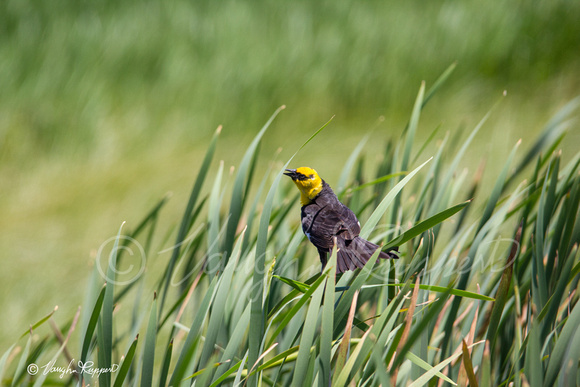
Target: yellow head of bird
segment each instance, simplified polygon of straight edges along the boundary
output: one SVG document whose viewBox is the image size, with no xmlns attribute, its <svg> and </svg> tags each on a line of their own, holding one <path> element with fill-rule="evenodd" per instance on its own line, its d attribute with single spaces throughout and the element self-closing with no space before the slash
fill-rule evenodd
<svg viewBox="0 0 580 387">
<path fill-rule="evenodd" d="M 291 178 L 301 192 L 301 201 L 302 205 L 308 204 L 321 192 L 323 185 L 322 180 L 318 174 L 314 169 L 307 167 L 301 167 L 297 169 L 287 169 L 284 174 Z"/>
</svg>

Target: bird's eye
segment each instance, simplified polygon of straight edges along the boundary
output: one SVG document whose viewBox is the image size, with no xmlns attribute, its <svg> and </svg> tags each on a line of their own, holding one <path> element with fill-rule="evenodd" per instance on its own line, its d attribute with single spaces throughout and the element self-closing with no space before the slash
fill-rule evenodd
<svg viewBox="0 0 580 387">
<path fill-rule="evenodd" d="M 314 175 L 312 174 L 310 175 L 309 176 L 310 179 L 314 179 Z"/>
</svg>

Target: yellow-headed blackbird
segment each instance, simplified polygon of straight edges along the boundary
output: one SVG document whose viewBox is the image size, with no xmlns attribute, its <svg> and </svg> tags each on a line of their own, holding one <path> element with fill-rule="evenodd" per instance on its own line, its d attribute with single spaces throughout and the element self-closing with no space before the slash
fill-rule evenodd
<svg viewBox="0 0 580 387">
<path fill-rule="evenodd" d="M 360 230 L 360 224 L 355 214 L 347 207 L 341 203 L 329 185 L 321 179 L 314 169 L 307 167 L 302 167 L 297 169 L 287 169 L 284 174 L 290 177 L 301 192 L 301 219 L 303 231 L 310 241 L 318 250 L 323 270 L 327 262 L 327 255 L 332 249 L 334 245 L 335 236 L 338 250 L 337 257 L 337 274 L 345 271 L 363 267 L 379 246 L 359 237 Z M 379 258 L 399 258 L 392 252 L 381 252 Z"/>
</svg>

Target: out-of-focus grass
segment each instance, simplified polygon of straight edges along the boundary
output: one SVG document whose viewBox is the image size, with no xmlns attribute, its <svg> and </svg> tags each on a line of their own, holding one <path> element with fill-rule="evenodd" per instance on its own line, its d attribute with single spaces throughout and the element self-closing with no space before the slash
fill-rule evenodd
<svg viewBox="0 0 580 387">
<path fill-rule="evenodd" d="M 123 219 L 134 224 L 146 209 L 168 190 L 175 191 L 160 222 L 173 225 L 213 130 L 220 124 L 225 125 L 217 154 L 227 166 L 236 164 L 255 131 L 275 108 L 282 104 L 289 106 L 266 135 L 261 148 L 262 160 L 270 160 L 277 147 L 284 146 L 280 160 L 299 145 L 304 135 L 336 113 L 336 119 L 319 138 L 325 149 L 299 155 L 296 164 L 318 167 L 329 181 L 336 181 L 344 158 L 363 133 L 376 126 L 364 153 L 383 153 L 384 142 L 403 131 L 419 81 L 431 82 L 453 61 L 459 62 L 455 73 L 439 95 L 437 105 L 424 109 L 417 138 L 424 138 L 441 122 L 443 132 L 473 125 L 506 88 L 509 95 L 476 139 L 477 144 L 464 162 L 473 172 L 481 156 L 488 158 L 488 171 L 497 170 L 516 138 L 529 139 L 564 102 L 579 90 L 580 28 L 576 20 L 580 10 L 579 2 L 555 1 L 542 4 L 474 1 L 462 2 L 270 2 L 102 1 L 94 2 L 9 0 L 0 2 L 0 207 L 0 247 L 1 319 L 0 346 L 11 342 L 17 329 L 12 322 L 35 321 L 38 309 L 49 311 L 55 303 L 72 312 L 79 303 L 78 286 L 86 281 L 85 270 L 92 255 Z M 570 132 L 563 146 L 565 158 L 580 140 L 580 133 Z M 376 127 L 378 116 L 386 120 Z"/>
<path fill-rule="evenodd" d="M 349 121 L 382 115 L 408 116 L 402 112 L 420 81 L 434 79 L 454 60 L 459 63 L 453 90 L 467 90 L 476 103 L 505 88 L 524 94 L 564 74 L 573 91 L 578 85 L 580 27 L 576 21 L 580 8 L 577 2 L 563 1 L 527 3 L 473 1 L 399 2 L 240 2 L 132 1 L 120 3 L 109 1 L 79 3 L 66 0 L 44 3 L 31 1 L 9 0 L 2 3 L 0 15 L 0 73 L 2 77 L 0 108 L 3 158 L 29 160 L 30 152 L 69 153 L 74 156 L 119 150 L 138 152 L 157 135 L 185 139 L 190 134 L 221 124 L 246 132 L 277 106 L 287 104 L 297 115 L 288 125 L 311 128 L 312 119 L 338 113 Z"/>
</svg>

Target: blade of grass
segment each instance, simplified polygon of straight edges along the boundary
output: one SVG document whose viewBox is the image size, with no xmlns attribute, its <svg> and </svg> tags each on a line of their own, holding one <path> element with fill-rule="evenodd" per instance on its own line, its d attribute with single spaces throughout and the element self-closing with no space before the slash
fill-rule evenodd
<svg viewBox="0 0 580 387">
<path fill-rule="evenodd" d="M 332 251 L 328 264 L 330 270 L 326 281 L 324 293 L 324 300 L 322 310 L 320 350 L 319 357 L 320 368 L 319 379 L 319 386 L 324 387 L 329 386 L 331 375 L 331 358 L 333 333 L 334 311 L 335 289 L 335 283 L 337 259 L 337 250 L 335 245 Z"/>
<path fill-rule="evenodd" d="M 13 344 L 3 355 L 0 359 L 0 381 L 4 380 L 4 376 L 7 368 L 7 361 L 14 348 L 16 347 L 16 344 Z"/>
<path fill-rule="evenodd" d="M 364 239 L 367 239 L 378 223 L 380 219 L 386 211 L 389 206 L 394 199 L 408 182 L 420 171 L 423 166 L 427 164 L 433 158 L 430 158 L 425 162 L 411 172 L 394 187 L 385 197 L 369 218 L 361 230 L 360 237 Z"/>
<path fill-rule="evenodd" d="M 191 216 L 193 210 L 210 167 L 216 147 L 218 137 L 223 127 L 219 126 L 213 136 L 199 171 L 186 206 L 178 232 L 176 239 L 165 275 L 163 289 L 160 296 L 159 314 L 163 312 L 165 301 L 175 266 L 180 254 L 181 246 L 186 237 L 189 229 Z"/>
<path fill-rule="evenodd" d="M 137 335 L 126 354 L 120 367 L 116 375 L 115 383 L 114 383 L 113 387 L 122 387 L 127 375 L 135 354 L 136 348 L 138 341 L 138 335 Z"/>
<path fill-rule="evenodd" d="M 473 367 L 468 348 L 466 343 L 464 339 L 462 342 L 462 353 L 463 363 L 469 381 L 469 385 L 474 387 L 478 387 L 478 383 L 474 373 Z"/>
<path fill-rule="evenodd" d="M 420 115 L 423 104 L 424 95 L 425 91 L 425 81 L 422 81 L 419 91 L 414 104 L 406 135 L 404 151 L 401 166 L 401 170 L 408 170 L 408 167 L 410 159 L 412 146 L 414 142 L 415 138 L 415 134 L 418 126 Z"/>
<path fill-rule="evenodd" d="M 446 187 L 450 185 L 451 180 L 456 172 L 458 164 L 476 135 L 487 120 L 498 103 L 497 102 L 480 121 L 473 130 L 462 146 L 456 154 L 451 164 L 447 168 L 447 173 L 442 180 L 440 184 L 441 187 Z M 432 201 L 432 203 L 428 214 L 432 215 L 437 212 L 441 205 L 446 192 L 444 189 L 436 190 L 437 193 Z"/>
<path fill-rule="evenodd" d="M 481 185 L 482 177 L 485 169 L 486 163 L 484 159 L 479 165 L 474 175 L 473 176 L 473 180 L 470 188 L 466 196 L 467 198 L 471 199 L 475 198 Z M 455 232 L 458 233 L 464 223 L 464 222 L 470 209 L 469 207 L 466 211 L 462 212 L 456 224 Z"/>
<path fill-rule="evenodd" d="M 258 204 L 265 186 L 267 179 L 262 179 L 262 180 L 255 195 L 255 198 L 248 212 L 247 217 L 248 220 L 246 226 L 247 230 L 245 234 L 242 249 L 243 252 L 242 259 L 247 256 L 246 252 L 250 250 L 250 239 L 251 239 L 254 222 L 256 215 Z M 269 177 L 271 170 L 271 166 L 264 175 Z"/>
<path fill-rule="evenodd" d="M 578 329 L 569 344 L 566 355 L 561 367 L 560 376 L 563 380 L 564 385 L 574 386 L 574 383 L 578 384 L 578 378 L 577 380 L 579 369 L 578 371 L 577 359 L 580 359 L 580 334 Z"/>
<path fill-rule="evenodd" d="M 421 358 L 411 352 L 407 352 L 405 355 L 406 358 L 418 366 L 422 368 L 427 371 L 431 369 L 432 366 Z M 457 383 L 456 383 L 447 376 L 441 373 L 442 372 L 438 372 L 433 376 L 435 376 L 451 384 L 452 385 L 457 385 Z"/>
<path fill-rule="evenodd" d="M 558 248 L 558 254 L 564 257 L 568 256 L 571 250 L 573 245 L 579 241 L 579 237 L 572 238 L 575 232 L 577 234 L 579 229 L 578 224 L 578 218 L 576 215 L 580 206 L 580 178 L 576 178 L 573 183 L 569 193 L 570 201 L 570 206 L 568 210 L 568 215 L 565 226 Z"/>
<path fill-rule="evenodd" d="M 234 380 L 233 386 L 240 386 L 241 382 L 241 379 L 244 373 L 244 366 L 247 360 L 248 356 L 248 352 L 246 352 L 239 367 Z"/>
<path fill-rule="evenodd" d="M 341 192 L 345 190 L 347 186 L 347 181 L 350 174 L 364 146 L 369 139 L 369 135 L 366 135 L 357 145 L 351 153 L 346 161 L 339 178 L 336 191 Z"/>
<path fill-rule="evenodd" d="M 478 254 L 478 250 L 485 238 L 493 235 L 498 226 L 505 221 L 506 215 L 508 210 L 513 204 L 525 191 L 521 191 L 522 182 L 503 204 L 499 208 L 493 216 L 491 211 L 485 211 L 490 217 L 483 222 L 483 218 L 479 221 L 479 226 L 474 239 L 470 247 L 465 261 L 467 264 L 461 271 L 457 286 L 458 289 L 466 289 L 471 274 L 471 270 Z M 444 328 L 444 332 L 452 332 L 453 327 L 452 325 L 456 318 L 460 305 L 461 299 L 454 299 Z M 496 201 L 501 191 L 505 181 L 503 174 L 497 180 L 490 201 Z M 444 340 L 441 347 L 443 354 L 447 354 L 451 343 L 450 338 Z M 487 208 L 495 208 L 495 204 L 491 207 L 488 202 Z M 504 168 L 504 172 L 508 169 L 507 164 Z M 515 146 L 512 152 L 512 156 L 515 152 Z"/>
<path fill-rule="evenodd" d="M 192 323 L 185 342 L 184 344 L 170 380 L 169 385 L 175 385 L 182 380 L 189 365 L 195 349 L 195 345 L 199 337 L 199 331 L 206 317 L 212 300 L 215 294 L 214 291 L 218 282 L 218 278 L 215 277 L 208 288 Z"/>
<path fill-rule="evenodd" d="M 209 276 L 212 277 L 216 274 L 219 269 L 220 259 L 221 258 L 219 242 L 220 236 L 220 210 L 222 198 L 221 182 L 222 180 L 224 164 L 222 159 L 219 166 L 210 195 L 208 211 L 208 217 L 207 246 L 206 271 Z"/>
<path fill-rule="evenodd" d="M 408 173 L 405 171 L 401 171 L 403 172 L 392 173 L 378 178 L 370 182 L 362 184 L 353 188 L 347 189 L 347 191 L 345 192 L 351 193 L 359 191 L 364 189 L 368 187 L 383 183 L 393 178 L 406 175 Z"/>
<path fill-rule="evenodd" d="M 543 385 L 544 380 L 542 360 L 541 357 L 541 353 L 540 330 L 538 324 L 532 322 L 528 336 L 528 340 L 526 350 L 526 356 L 524 370 L 531 386 L 539 386 Z M 548 386 L 553 386 L 553 384 L 548 384 Z"/>
<path fill-rule="evenodd" d="M 249 327 L 250 311 L 250 305 L 247 305 L 237 323 L 236 326 L 229 339 L 220 361 L 223 364 L 218 368 L 214 377 L 213 383 L 215 383 L 228 373 L 227 368 L 229 364 L 225 362 L 232 360 L 235 354 L 238 350 L 244 338 L 244 336 Z"/>
<path fill-rule="evenodd" d="M 61 345 L 53 356 L 47 364 L 54 365 L 59 357 L 66 349 L 67 344 L 70 338 L 72 333 L 75 329 L 80 315 L 80 308 L 79 306 L 67 333 L 66 338 L 62 339 Z M 50 372 L 42 372 L 38 377 L 32 387 L 41 387 L 44 383 L 49 373 Z M 80 380 L 76 374 L 75 375 L 80 384 Z M 57 334 L 60 335 L 60 330 Z M 74 360 L 69 360 L 72 362 Z"/>
<path fill-rule="evenodd" d="M 106 285 L 104 285 L 101 290 L 97 299 L 86 330 L 84 336 L 83 344 L 82 348 L 80 361 L 84 364 L 86 361 L 90 346 L 97 323 L 101 310 L 105 294 L 105 289 Z"/>
<path fill-rule="evenodd" d="M 345 366 L 350 348 L 350 342 L 352 326 L 357 304 L 358 297 L 359 291 L 357 290 L 353 295 L 349 313 L 346 324 L 345 331 L 338 349 L 336 356 L 335 370 L 334 374 L 332 378 L 332 385 L 345 385 L 345 383 L 339 384 L 338 381 Z"/>
<path fill-rule="evenodd" d="M 429 136 L 424 142 L 420 149 L 417 152 L 417 153 L 413 159 L 411 163 L 415 163 L 419 158 L 423 152 L 427 147 L 433 140 L 441 128 L 442 124 L 440 124 L 433 130 L 432 130 Z"/>
<path fill-rule="evenodd" d="M 508 296 L 511 284 L 514 263 L 519 250 L 523 225 L 521 223 L 516 232 L 509 255 L 506 260 L 506 264 L 502 274 L 496 295 L 496 300 L 492 308 L 490 320 L 488 327 L 486 340 L 490 343 L 490 350 L 493 350 L 499 324 Z"/>
<path fill-rule="evenodd" d="M 292 262 L 297 255 L 297 252 L 301 242 L 304 238 L 304 234 L 301 227 L 297 227 L 290 239 L 290 241 L 286 247 L 284 253 L 281 257 L 276 259 L 273 272 L 277 273 L 281 276 L 293 274 L 293 266 Z M 273 281 L 270 288 L 268 303 L 268 319 L 271 317 L 271 311 L 279 304 L 274 304 L 279 300 L 284 298 L 283 293 L 283 287 L 281 283 L 276 281 Z M 311 285 L 304 284 L 305 289 Z"/>
<path fill-rule="evenodd" d="M 468 291 L 461 290 L 453 288 L 448 288 L 440 286 L 432 285 L 426 285 L 422 284 L 418 286 L 422 290 L 428 290 L 443 293 L 449 292 L 450 295 L 472 299 L 486 301 L 495 301 L 495 299 L 481 294 Z M 366 285 L 361 287 L 361 289 L 366 289 L 380 287 L 403 287 L 407 284 L 378 284 L 376 285 Z M 407 285 L 412 289 L 416 286 L 413 284 Z M 341 290 L 342 288 L 337 288 L 337 290 Z"/>
<path fill-rule="evenodd" d="M 546 127 L 533 145 L 523 158 L 522 160 L 515 169 L 515 173 L 510 176 L 510 181 L 514 179 L 518 174 L 522 172 L 525 168 L 544 148 L 547 144 L 551 143 L 554 138 L 556 138 L 562 134 L 566 127 L 562 123 L 571 116 L 574 111 L 580 106 L 580 97 L 577 97 L 568 103 L 547 123 Z"/>
<path fill-rule="evenodd" d="M 311 357 L 316 357 L 316 354 L 311 354 L 310 349 L 312 345 L 317 327 L 317 320 L 324 291 L 324 286 L 319 286 L 312 296 L 304 324 L 304 328 L 300 339 L 299 350 L 292 381 L 292 385 L 303 385 L 306 381 L 309 365 L 309 361 Z M 328 269 L 322 277 L 328 281 Z"/>
<path fill-rule="evenodd" d="M 458 351 L 438 364 L 432 367 L 432 368 L 410 384 L 409 387 L 418 387 L 426 385 L 436 374 L 456 359 L 461 356 L 462 352 Z M 486 341 L 479 341 L 468 347 L 470 349 L 477 345 L 484 343 Z"/>
<path fill-rule="evenodd" d="M 189 376 L 184 379 L 185 380 L 196 378 L 196 384 L 198 383 L 203 386 L 205 385 L 207 380 L 203 380 L 200 378 L 198 379 L 199 376 L 204 375 L 207 377 L 209 371 L 210 371 L 218 367 L 223 364 L 220 362 L 216 363 L 212 361 L 210 361 L 207 367 L 203 368 Z M 213 357 L 212 355 L 212 359 L 213 361 Z"/>
<path fill-rule="evenodd" d="M 405 323 L 401 337 L 397 345 L 397 356 L 391 368 L 392 372 L 391 377 L 391 383 L 396 385 L 398 373 L 398 365 L 401 363 L 406 351 L 404 353 L 402 350 L 405 345 L 409 336 L 410 331 L 416 305 L 419 289 L 420 281 L 420 277 L 416 276 L 415 285 L 410 301 L 410 305 L 407 311 L 407 314 L 405 319 Z"/>
<path fill-rule="evenodd" d="M 425 97 L 423 98 L 422 107 L 424 107 L 427 103 L 439 89 L 447 80 L 456 68 L 457 62 L 453 62 L 439 77 L 425 94 Z"/>
<path fill-rule="evenodd" d="M 378 378 L 378 385 L 384 387 L 391 387 L 389 375 L 387 374 L 386 369 L 382 360 L 381 355 L 379 351 L 373 351 L 371 354 L 371 358 L 374 362 L 375 374 L 374 372 L 375 386 Z"/>
<path fill-rule="evenodd" d="M 394 239 L 388 242 L 382 249 L 387 250 L 392 247 L 398 246 L 403 244 L 417 236 L 422 234 L 426 231 L 449 218 L 464 208 L 471 203 L 471 200 L 464 202 L 456 205 L 438 213 L 425 220 L 420 222 Z"/>
<path fill-rule="evenodd" d="M 478 372 L 480 377 L 479 384 L 483 386 L 492 386 L 491 361 L 491 355 L 489 347 L 489 343 L 490 342 L 486 341 L 481 364 L 481 367 Z M 517 382 L 515 386 L 517 387 Z"/>
<path fill-rule="evenodd" d="M 337 364 L 336 371 L 339 371 L 335 383 L 334 380 L 332 386 L 347 386 L 350 380 L 349 376 L 352 372 L 355 361 L 364 345 L 370 331 L 366 331 L 363 335 L 354 350 L 352 354 L 349 358 L 344 367 L 338 367 L 338 362 Z"/>
<path fill-rule="evenodd" d="M 560 239 L 563 234 L 566 221 L 568 217 L 568 210 L 570 207 L 570 196 L 566 195 L 563 198 L 559 214 L 554 213 L 551 222 L 550 219 L 545 220 L 546 224 L 555 223 L 553 230 L 553 234 L 556 239 Z M 558 255 L 558 251 L 559 244 L 555 243 L 551 243 L 547 255 L 546 276 L 550 281 L 551 288 L 554 286 L 554 280 L 559 276 L 557 274 L 561 266 L 556 264 L 556 256 Z M 555 181 L 554 185 L 558 183 Z M 548 234 L 548 240 L 550 237 Z"/>
<path fill-rule="evenodd" d="M 304 293 L 308 290 L 310 286 L 306 284 L 299 281 L 293 280 L 292 279 L 276 275 L 273 275 L 274 278 L 276 278 L 302 293 Z"/>
<path fill-rule="evenodd" d="M 167 385 L 167 379 L 169 372 L 169 367 L 170 367 L 173 348 L 173 344 L 174 340 L 172 339 L 171 339 L 167 348 L 164 355 L 164 358 L 159 380 L 159 387 L 163 387 Z"/>
<path fill-rule="evenodd" d="M 397 349 L 397 357 L 394 361 L 392 367 L 395 368 L 402 364 L 403 356 L 408 352 L 424 330 L 428 328 L 433 322 L 438 316 L 448 299 L 450 292 L 448 291 L 439 298 L 439 299 L 429 306 L 426 314 L 421 318 L 419 322 L 412 326 L 407 338 L 402 346 Z M 400 347 L 402 341 L 398 343 Z M 408 313 L 407 317 L 409 317 Z"/>
<path fill-rule="evenodd" d="M 555 345 L 550 357 L 543 384 L 545 387 L 554 385 L 560 368 L 563 363 L 568 345 L 572 342 L 574 335 L 578 335 L 578 328 L 580 325 L 580 308 L 577 303 L 572 310 L 570 316 L 568 317 Z M 539 350 L 537 353 L 539 359 Z M 531 352 L 530 356 L 534 354 Z"/>
<path fill-rule="evenodd" d="M 216 387 L 220 385 L 227 379 L 235 372 L 239 370 L 242 364 L 241 360 L 235 364 L 229 369 L 223 373 L 220 377 L 213 381 L 210 387 Z M 220 367 L 227 367 L 228 363 L 221 362 Z M 216 375 L 220 374 L 219 369 L 217 372 L 216 370 Z"/>
<path fill-rule="evenodd" d="M 553 162 L 552 160 L 550 164 L 551 168 L 550 180 L 546 194 L 543 223 L 544 227 L 544 235 L 550 223 L 550 219 L 552 218 L 556 203 L 556 189 L 558 182 L 560 164 L 561 152 L 557 152 L 553 157 Z M 549 274 L 547 271 L 547 276 L 549 279 Z"/>
<path fill-rule="evenodd" d="M 18 338 L 20 339 L 24 338 L 26 335 L 30 334 L 31 330 L 33 331 L 35 330 L 51 318 L 56 311 L 58 310 L 58 306 L 57 306 L 47 315 L 42 318 L 30 327 L 29 327 L 27 331 L 23 332 L 23 334 Z"/>
<path fill-rule="evenodd" d="M 382 359 L 384 350 L 391 335 L 395 324 L 405 300 L 405 297 L 410 287 L 404 287 L 387 306 L 371 329 L 371 337 L 378 337 L 371 349 L 364 350 L 364 348 L 359 355 L 360 358 L 366 358 L 370 352 L 372 357 L 375 354 L 380 354 L 380 358 Z M 383 361 L 381 360 L 380 368 L 386 368 Z M 376 365 L 375 366 L 375 371 L 379 371 Z"/>
<path fill-rule="evenodd" d="M 415 141 L 415 136 L 419 121 L 425 89 L 425 81 L 422 81 L 419 91 L 414 104 L 409 123 L 406 129 L 406 135 L 404 149 L 401 164 L 401 170 L 405 171 L 408 170 L 412 147 Z M 394 199 L 394 209 L 399 209 L 401 197 L 397 195 Z M 397 211 L 392 211 L 391 224 L 396 224 Z"/>
<path fill-rule="evenodd" d="M 22 377 L 23 377 L 25 372 L 28 368 L 27 361 L 31 346 L 32 342 L 32 330 L 28 330 L 30 335 L 22 352 L 18 363 L 15 370 L 11 385 L 13 387 L 17 385 Z"/>
<path fill-rule="evenodd" d="M 352 299 L 369 277 L 374 266 L 378 258 L 381 249 L 377 249 L 361 270 L 357 274 L 351 285 L 346 292 L 342 294 L 334 313 L 334 337 L 337 337 L 342 329 L 343 320 L 352 304 Z M 340 281 L 341 281 L 345 278 L 344 274 Z"/>
<path fill-rule="evenodd" d="M 274 316 L 284 307 L 294 299 L 299 296 L 301 292 L 297 290 L 293 290 L 290 292 L 272 308 L 272 310 L 268 313 L 267 320 L 271 320 L 273 316 Z M 316 274 L 316 278 L 318 278 L 320 274 Z"/>
<path fill-rule="evenodd" d="M 390 139 L 386 144 L 385 149 L 383 155 L 383 159 L 379 165 L 376 171 L 375 176 L 378 180 L 381 176 L 385 176 L 394 172 L 393 163 L 393 144 Z M 374 186 L 373 195 L 375 199 L 375 206 L 378 206 L 380 199 L 385 195 L 385 191 L 388 185 L 385 181 Z"/>
<path fill-rule="evenodd" d="M 563 266 L 560 273 L 559 272 L 558 280 L 551 296 L 548 300 L 544 308 L 541 312 L 537 319 L 542 322 L 542 313 L 547 309 L 546 313 L 547 319 L 544 323 L 544 327 L 542 334 L 546 337 L 550 329 L 556 322 L 558 314 L 558 307 L 565 298 L 564 292 L 569 282 L 563 279 L 568 278 L 572 270 L 573 263 L 578 259 L 578 255 L 571 255 L 566 260 L 562 259 L 559 263 Z"/>
<path fill-rule="evenodd" d="M 265 362 L 253 372 L 260 372 L 264 370 L 276 367 L 284 363 L 296 361 L 298 354 L 299 349 L 299 345 L 295 345 L 297 346 L 292 347 L 287 350 L 282 352 L 271 359 Z"/>
<path fill-rule="evenodd" d="M 231 293 L 231 284 L 234 273 L 240 254 L 244 231 L 243 231 L 235 246 L 231 258 L 226 266 L 222 276 L 212 304 L 210 317 L 207 331 L 205 336 L 205 340 L 201 356 L 198 367 L 205 367 L 209 365 L 208 362 L 214 351 L 220 329 L 223 323 L 228 295 Z"/>
<path fill-rule="evenodd" d="M 485 223 L 490 219 L 493 212 L 496 207 L 497 203 L 504 188 L 509 168 L 521 143 L 521 138 L 512 149 L 500 174 L 497 179 L 491 194 L 487 202 L 486 207 L 483 214 L 480 219 L 478 230 L 482 229 Z"/>
<path fill-rule="evenodd" d="M 269 222 L 272 211 L 272 207 L 275 195 L 283 173 L 296 154 L 303 148 L 331 122 L 332 118 L 313 134 L 286 163 L 276 176 L 265 200 L 260 221 L 256 246 L 256 250 L 252 283 L 250 328 L 248 340 L 249 344 L 248 364 L 254 364 L 258 359 L 261 348 L 260 344 L 263 340 L 264 327 L 265 321 L 265 314 L 263 304 L 263 277 L 266 273 L 265 264 L 265 258 L 267 247 Z M 250 375 L 248 382 L 249 387 L 255 387 L 258 381 L 254 375 Z"/>
<path fill-rule="evenodd" d="M 139 235 L 145 228 L 149 224 L 154 221 L 165 204 L 167 203 L 171 196 L 171 194 L 165 194 L 162 198 L 150 211 L 142 220 L 133 231 L 129 234 L 132 238 L 136 239 Z"/>
<path fill-rule="evenodd" d="M 275 343 L 267 349 L 262 353 L 260 355 L 257 361 L 252 367 L 249 372 L 250 372 L 249 375 L 259 372 L 259 371 L 256 370 L 256 366 L 272 351 L 278 346 L 278 343 Z"/>
<path fill-rule="evenodd" d="M 153 301 L 150 314 L 146 333 L 145 346 L 143 352 L 141 383 L 141 387 L 150 387 L 152 386 L 155 352 L 157 332 L 157 295 L 154 293 Z"/>
<path fill-rule="evenodd" d="M 119 243 L 123 226 L 126 222 L 123 222 L 120 227 L 111 252 L 109 257 L 106 276 L 105 292 L 100 320 L 102 324 L 102 338 L 99 344 L 99 368 L 106 369 L 110 368 L 112 364 L 113 334 L 113 319 L 114 297 L 114 287 L 116 282 L 115 277 L 117 270 L 117 258 Z M 105 387 L 111 386 L 111 373 L 101 373 L 99 376 L 99 384 Z"/>
<path fill-rule="evenodd" d="M 286 107 L 283 105 L 276 110 L 255 137 L 250 145 L 247 149 L 240 163 L 236 176 L 231 197 L 228 225 L 225 237 L 225 241 L 222 250 L 226 255 L 224 264 L 227 263 L 234 244 L 237 229 L 245 201 L 245 192 L 251 183 L 251 179 L 250 175 L 253 175 L 253 170 L 256 165 L 251 163 L 255 156 L 256 150 L 263 136 L 275 118 Z"/>
<path fill-rule="evenodd" d="M 316 290 L 323 282 L 326 276 L 322 275 L 318 277 L 318 278 L 302 296 L 294 306 L 285 314 L 283 319 L 278 325 L 276 329 L 269 340 L 268 345 L 272 345 L 280 333 L 306 302 L 313 294 Z"/>
<path fill-rule="evenodd" d="M 371 354 L 380 353 L 381 363 L 380 367 L 386 369 L 385 364 L 382 360 L 384 351 L 387 346 L 387 342 L 392 334 L 403 331 L 399 329 L 393 332 L 393 328 L 405 301 L 405 297 L 409 290 L 408 286 L 402 289 L 388 305 L 377 322 L 373 327 L 373 329 L 379 324 L 384 325 L 382 331 L 372 349 Z M 387 355 L 387 364 L 390 363 L 391 356 Z M 406 285 L 410 285 L 408 281 Z M 376 332 L 370 332 L 374 334 Z"/>
<path fill-rule="evenodd" d="M 534 240 L 535 248 L 532 254 L 533 264 L 534 264 L 532 272 L 532 287 L 534 294 L 534 302 L 538 310 L 541 310 L 546 304 L 548 296 L 548 285 L 545 272 L 545 267 L 543 262 L 544 258 L 544 235 L 545 231 L 544 220 L 544 215 L 546 204 L 546 194 L 549 176 L 552 165 L 550 162 L 544 181 L 537 212 Z"/>
</svg>

